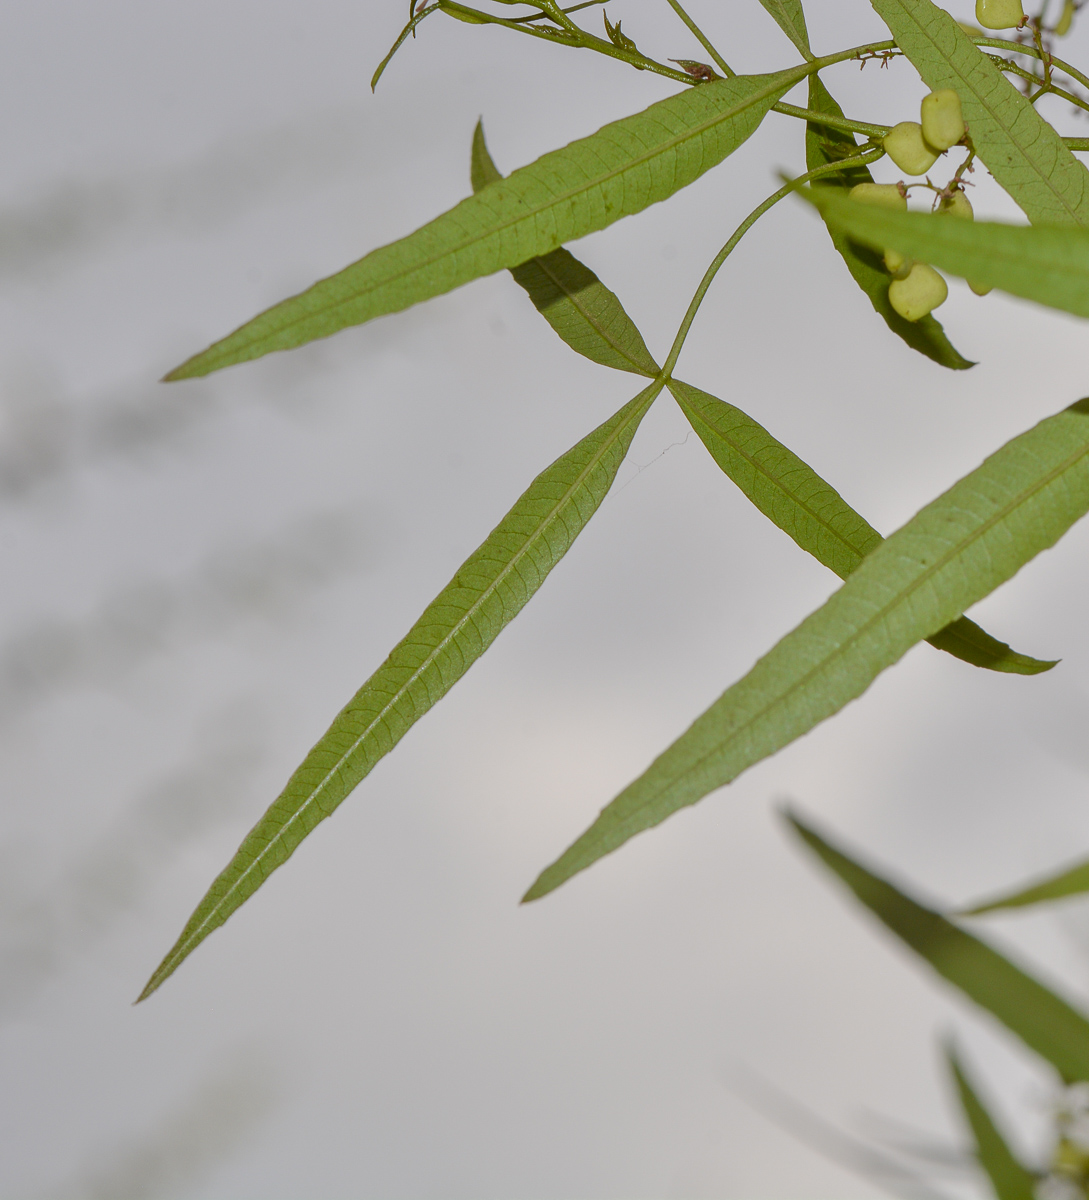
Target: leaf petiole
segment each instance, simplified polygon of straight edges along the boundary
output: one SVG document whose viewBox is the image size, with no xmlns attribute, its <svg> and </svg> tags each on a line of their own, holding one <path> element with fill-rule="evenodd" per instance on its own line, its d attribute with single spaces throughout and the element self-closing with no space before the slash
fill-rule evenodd
<svg viewBox="0 0 1089 1200">
<path fill-rule="evenodd" d="M 885 155 L 884 147 L 876 147 L 858 155 L 816 168 L 785 184 L 765 199 L 742 221 L 707 269 L 687 309 L 659 377 L 668 380 L 671 376 L 695 317 L 718 271 L 743 237 L 756 221 L 775 205 L 802 184 L 819 177 L 860 166 L 867 166 Z"/>
</svg>

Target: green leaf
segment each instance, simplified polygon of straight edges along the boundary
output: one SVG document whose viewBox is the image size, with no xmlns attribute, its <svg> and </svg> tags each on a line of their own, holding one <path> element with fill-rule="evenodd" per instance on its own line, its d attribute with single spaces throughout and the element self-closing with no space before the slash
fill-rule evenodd
<svg viewBox="0 0 1089 1200">
<path fill-rule="evenodd" d="M 883 539 L 880 534 L 810 467 L 744 412 L 690 385 L 672 379 L 668 385 L 686 417 L 720 467 L 758 509 L 806 551 L 844 580 Z M 1057 662 L 1039 660 L 1017 653 L 962 616 L 928 639 L 932 645 L 976 666 L 1003 672 L 1031 675 L 1051 669 Z"/>
<path fill-rule="evenodd" d="M 892 332 L 912 348 L 940 365 L 957 370 L 969 368 L 975 364 L 961 356 L 951 344 L 940 323 L 931 314 L 914 323 L 905 320 L 893 309 L 888 296 L 890 277 L 879 254 L 852 244 L 841 230 L 828 226 L 832 241 L 856 282 Z M 806 134 L 806 166 L 811 170 L 859 152 L 855 137 L 842 131 L 809 123 Z M 858 183 L 872 181 L 872 175 L 866 167 L 857 167 L 847 171 L 815 180 L 812 186 L 836 194 L 845 193 Z M 843 112 L 817 75 L 812 75 L 809 86 L 809 107 L 813 110 L 842 118 Z"/>
<path fill-rule="evenodd" d="M 947 1047 L 946 1052 L 949 1067 L 957 1088 L 962 1110 L 973 1135 L 976 1158 L 990 1180 L 997 1200 L 1035 1200 L 1037 1177 L 1017 1159 L 988 1110 L 974 1089 L 952 1047 Z"/>
<path fill-rule="evenodd" d="M 806 59 L 813 59 L 803 8 L 800 0 L 761 0 L 762 5 L 773 18 L 793 44 Z"/>
<path fill-rule="evenodd" d="M 482 276 L 520 264 L 664 200 L 725 159 L 752 134 L 773 104 L 810 69 L 802 66 L 771 75 L 735 77 L 690 88 L 543 157 L 467 199 L 407 237 L 379 249 L 299 295 L 281 302 L 168 374 L 170 380 L 195 377 L 278 350 L 289 349 L 442 294 Z"/>
<path fill-rule="evenodd" d="M 484 542 L 462 566 L 386 660 L 336 718 L 200 902 L 178 940 L 151 977 L 139 999 L 146 998 L 291 855 L 304 838 L 333 811 L 418 720 L 447 693 L 535 593 L 598 508 L 611 485 L 638 426 L 662 386 L 655 382 L 541 473 Z"/>
<path fill-rule="evenodd" d="M 928 0 L 870 0 L 898 43 L 930 89 L 953 88 L 958 92 L 973 145 L 990 172 L 1033 223 L 1089 225 L 1089 170 L 1071 154 L 1054 128 L 1039 115 L 1028 100 L 973 43 L 951 15 Z"/>
<path fill-rule="evenodd" d="M 966 220 L 942 214 L 892 212 L 812 188 L 804 192 L 828 222 L 869 246 L 892 248 L 921 259 L 951 273 L 970 278 L 979 286 L 995 287 L 1021 297 L 1083 317 L 1089 317 L 1089 231 L 1067 227 L 1029 226 Z"/>
<path fill-rule="evenodd" d="M 979 915 L 997 910 L 1021 907 L 1085 894 L 1089 889 L 1089 862 L 1082 861 L 1034 884 L 964 910 L 961 915 L 970 916 Z"/>
<path fill-rule="evenodd" d="M 786 818 L 804 842 L 852 890 L 857 898 L 890 930 L 946 980 L 998 1020 L 1055 1068 L 1066 1083 L 1089 1080 L 1089 1021 L 1066 1002 L 989 945 L 972 936 L 930 908 L 925 907 L 830 844 L 792 814 Z"/>
<path fill-rule="evenodd" d="M 639 833 L 699 799 L 804 734 L 863 693 L 879 673 L 900 659 L 915 643 L 936 633 L 1014 574 L 1036 554 L 1054 544 L 1089 508 L 1089 400 L 1083 400 L 1013 439 L 873 550 L 826 603 L 780 642 L 718 700 L 634 782 L 606 807 L 592 827 L 539 876 L 524 899 L 539 898 Z"/>
<path fill-rule="evenodd" d="M 560 248 L 512 269 L 511 273 L 561 339 L 579 354 L 602 365 L 651 377 L 658 375 L 658 368 L 637 328 L 613 292 L 604 286 L 592 271 L 564 249 Z M 471 179 L 474 192 L 503 179 L 487 149 L 482 122 L 478 122 L 473 139 L 471 165 Z"/>
</svg>

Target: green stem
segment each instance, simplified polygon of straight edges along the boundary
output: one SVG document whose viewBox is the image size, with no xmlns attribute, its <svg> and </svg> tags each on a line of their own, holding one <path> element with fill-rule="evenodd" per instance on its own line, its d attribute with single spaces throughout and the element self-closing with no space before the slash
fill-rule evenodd
<svg viewBox="0 0 1089 1200">
<path fill-rule="evenodd" d="M 608 2 L 608 0 L 583 0 L 583 2 L 562 9 L 563 14 L 569 14 L 590 7 L 602 5 Z M 546 12 L 539 12 L 536 14 L 531 14 L 526 16 L 511 18 L 512 23 L 520 24 L 540 20 L 548 15 Z"/>
<path fill-rule="evenodd" d="M 690 30 L 726 77 L 732 77 L 736 74 L 718 52 L 710 41 L 682 6 L 678 0 L 666 0 L 683 22 Z"/>
<path fill-rule="evenodd" d="M 801 185 L 821 176 L 835 173 L 858 166 L 866 166 L 882 157 L 885 153 L 883 149 L 875 150 L 816 168 L 789 182 L 769 196 L 742 221 L 707 269 L 688 307 L 658 378 L 667 381 L 671 376 L 696 315 L 718 271 L 743 237 L 756 221 L 782 199 L 796 190 Z"/>
<path fill-rule="evenodd" d="M 1005 73 L 1013 74 L 1027 81 L 1042 85 L 1028 97 L 1030 102 L 1034 104 L 1042 96 L 1046 94 L 1052 94 L 1085 111 L 1089 111 L 1089 102 L 1082 99 L 1053 83 L 1044 83 L 1039 76 L 1005 59 L 995 56 L 987 56 Z M 1073 139 L 1063 139 L 1068 142 Z"/>
<path fill-rule="evenodd" d="M 591 49 L 641 69 L 649 70 L 676 81 L 691 85 L 698 82 L 683 72 L 657 62 L 638 52 L 624 49 L 586 32 L 565 17 L 563 10 L 545 0 L 540 0 L 540 8 L 562 27 L 554 29 L 524 23 L 515 19 L 501 18 L 459 3 L 455 0 L 438 0 L 439 7 L 449 15 L 478 24 L 495 24 L 522 33 L 573 47 Z"/>
<path fill-rule="evenodd" d="M 825 126 L 849 132 L 865 134 L 870 137 L 882 138 L 890 132 L 890 126 L 861 122 L 781 102 L 773 106 L 773 111 Z"/>
<path fill-rule="evenodd" d="M 1036 58 L 1042 62 L 1044 57 L 1036 47 L 1003 39 L 974 36 L 970 39 L 978 46 L 991 47 Z M 1089 78 L 1071 65 L 1053 55 L 1049 55 L 1051 65 L 1070 77 L 1089 90 Z"/>
</svg>

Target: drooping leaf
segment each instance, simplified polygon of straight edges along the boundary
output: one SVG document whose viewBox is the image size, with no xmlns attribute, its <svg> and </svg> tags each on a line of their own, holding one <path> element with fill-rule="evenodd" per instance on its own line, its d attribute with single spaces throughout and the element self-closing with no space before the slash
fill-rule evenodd
<svg viewBox="0 0 1089 1200">
<path fill-rule="evenodd" d="M 970 278 L 978 285 L 995 287 L 1021 297 L 1083 317 L 1089 317 L 1089 229 L 964 220 L 940 214 L 896 212 L 862 204 L 847 197 L 813 189 L 804 193 L 818 208 L 826 220 L 862 243 L 899 250 L 955 274 Z"/>
<path fill-rule="evenodd" d="M 979 915 L 998 910 L 1022 907 L 1082 895 L 1089 892 L 1089 862 L 1082 861 L 1038 882 L 983 903 L 963 910 L 961 915 L 970 916 Z"/>
<path fill-rule="evenodd" d="M 800 0 L 761 0 L 762 5 L 773 18 L 793 44 L 807 59 L 813 59 L 803 8 Z"/>
<path fill-rule="evenodd" d="M 841 229 L 828 225 L 832 241 L 854 279 L 891 331 L 912 348 L 940 365 L 957 370 L 969 368 L 975 364 L 966 359 L 953 347 L 938 320 L 929 314 L 916 322 L 908 322 L 893 309 L 888 296 L 890 277 L 878 254 L 853 244 Z M 853 135 L 830 127 L 808 123 L 806 135 L 806 162 L 808 171 L 857 153 L 859 148 Z M 829 189 L 834 194 L 845 193 L 860 182 L 872 182 L 872 175 L 866 167 L 860 166 L 813 181 L 813 188 Z M 811 110 L 842 117 L 844 113 L 817 75 L 812 75 L 809 84 L 809 106 Z"/>
<path fill-rule="evenodd" d="M 662 385 L 652 384 L 539 475 L 485 541 L 462 566 L 386 660 L 336 718 L 200 902 L 178 940 L 151 977 L 140 998 L 148 996 L 290 856 L 305 837 L 333 811 L 425 712 L 442 698 L 528 602 L 598 508 L 613 481 L 639 423 Z"/>
<path fill-rule="evenodd" d="M 539 876 L 524 899 L 539 898 L 639 833 L 696 801 L 804 734 L 863 693 L 880 672 L 900 659 L 915 643 L 936 633 L 1014 574 L 1036 554 L 1054 544 L 1089 508 L 1089 400 L 1083 400 L 1013 439 L 873 550 L 826 603 L 780 642 L 718 700 L 638 778 L 604 809 L 592 827 Z"/>
<path fill-rule="evenodd" d="M 558 335 L 576 352 L 599 364 L 651 377 L 657 376 L 658 368 L 637 328 L 615 295 L 603 285 L 595 274 L 565 249 L 560 248 L 511 269 L 511 273 Z M 487 149 L 482 123 L 478 122 L 473 139 L 471 165 L 471 179 L 474 192 L 503 179 Z"/>
<path fill-rule="evenodd" d="M 740 76 L 691 87 L 543 157 L 472 196 L 402 240 L 377 249 L 349 267 L 269 309 L 171 372 L 168 380 L 195 377 L 278 350 L 289 349 L 445 293 L 482 276 L 520 264 L 664 200 L 725 159 L 752 134 L 772 105 L 809 71 L 803 66 L 770 75 Z"/>
<path fill-rule="evenodd" d="M 1086 1017 L 999 952 L 963 930 L 932 909 L 921 904 L 832 845 L 792 814 L 786 817 L 797 834 L 883 924 L 941 976 L 996 1019 L 1054 1067 L 1067 1084 L 1089 1079 L 1089 1022 Z"/>
<path fill-rule="evenodd" d="M 1033 223 L 1089 225 L 1089 171 L 1064 144 L 1056 130 L 1040 116 L 1029 101 L 974 44 L 950 14 L 928 0 L 870 0 L 898 43 L 930 89 L 952 88 L 958 92 L 972 141 L 985 166 Z"/>
<path fill-rule="evenodd" d="M 882 536 L 809 466 L 743 411 L 681 381 L 673 380 L 668 385 L 685 415 L 719 466 L 763 514 L 824 565 L 844 580 L 882 540 Z M 1017 653 L 963 615 L 927 640 L 932 645 L 976 666 L 1003 672 L 1030 675 L 1048 670 L 1057 664 Z"/>
<path fill-rule="evenodd" d="M 990 1180 L 997 1200 L 1035 1200 L 1037 1176 L 1021 1163 L 1011 1149 L 994 1119 L 973 1087 L 952 1047 L 946 1047 L 947 1061 L 957 1089 L 961 1107 L 973 1136 L 975 1156 Z"/>
</svg>

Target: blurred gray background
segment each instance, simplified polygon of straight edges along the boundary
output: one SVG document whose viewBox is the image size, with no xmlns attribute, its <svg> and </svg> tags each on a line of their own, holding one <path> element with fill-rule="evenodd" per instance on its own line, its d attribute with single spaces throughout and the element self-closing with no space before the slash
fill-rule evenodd
<svg viewBox="0 0 1089 1200">
<path fill-rule="evenodd" d="M 469 138 L 479 115 L 504 171 L 671 93 L 675 85 L 599 57 L 433 16 L 370 95 L 367 81 L 407 16 L 403 0 L 192 0 L 188 4 L 44 0 L 0 7 L 0 528 L 7 571 L 0 602 L 0 1109 L 0 1194 L 6 1197 L 277 1198 L 873 1197 L 879 1189 L 781 1128 L 801 1119 L 776 1092 L 856 1135 L 962 1144 L 937 1053 L 937 1036 L 954 1029 L 1028 1151 L 1041 1149 L 1051 1084 L 1006 1036 L 921 974 L 786 837 L 775 811 L 786 799 L 943 903 L 963 902 L 1089 851 L 1089 642 L 1085 604 L 1087 523 L 973 613 L 1020 650 L 1064 661 L 1034 680 L 975 671 L 922 645 L 848 709 L 791 748 L 528 909 L 517 906 L 524 887 L 695 715 L 833 590 L 836 581 L 754 511 L 717 469 L 666 396 L 654 406 L 602 510 L 532 604 L 488 654 L 274 878 L 144 1006 L 130 1004 L 215 874 L 329 721 L 537 472 L 633 395 L 638 383 L 572 355 L 505 274 L 306 349 L 181 385 L 157 384 L 164 371 L 266 306 L 422 223 L 467 194 Z M 906 351 L 868 309 L 812 212 L 788 201 L 751 232 L 711 291 L 680 363 L 682 377 L 752 412 L 887 533 L 1013 434 L 1089 392 L 1085 324 L 953 283 L 940 319 L 975 370 L 951 374 Z M 774 113 L 742 151 L 673 200 L 588 239 L 575 250 L 615 289 L 661 356 L 707 262 L 745 212 L 802 162 L 801 125 Z M 992 920 L 987 929 L 1089 1004 L 1089 912 L 1076 902 L 1052 913 Z M 755 0 L 692 0 L 692 9 L 739 70 L 774 70 L 797 56 Z M 924 87 L 905 62 L 835 68 L 826 79 L 851 116 L 891 122 L 914 117 Z M 609 15 L 658 58 L 705 57 L 662 0 L 611 0 Z M 865 0 L 809 0 L 810 30 L 819 53 L 886 35 Z M 980 171 L 977 212 L 1014 215 Z M 980 1194 L 956 1163 L 938 1182 L 947 1195 Z M 1053 108 L 1064 130 L 1085 134 L 1087 123 Z M 1065 44 L 1084 61 L 1089 28 Z"/>
</svg>

